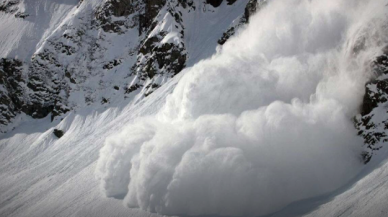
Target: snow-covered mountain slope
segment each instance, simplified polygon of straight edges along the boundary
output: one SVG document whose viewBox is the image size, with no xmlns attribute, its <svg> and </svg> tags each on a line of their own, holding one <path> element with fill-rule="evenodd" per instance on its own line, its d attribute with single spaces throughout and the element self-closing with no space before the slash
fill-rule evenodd
<svg viewBox="0 0 388 217">
<path fill-rule="evenodd" d="M 388 216 L 388 210 L 387 205 L 388 195 L 387 189 L 388 185 L 387 181 L 388 175 L 388 162 L 385 160 L 378 168 L 356 183 L 343 193 L 337 196 L 331 201 L 323 205 L 318 209 L 307 215 L 308 216 L 355 216 L 353 217 L 362 216 Z"/>
<path fill-rule="evenodd" d="M 19 77 L 10 89 L 6 81 L 2 97 L 13 103 L 2 103 L 1 131 L 5 132 L 19 114 L 24 113 L 35 118 L 42 118 L 50 114 L 53 119 L 69 111 L 87 106 L 99 106 L 103 104 L 115 104 L 125 99 L 139 99 L 148 95 L 178 73 L 185 67 L 191 65 L 215 52 L 217 41 L 232 22 L 244 13 L 248 0 L 233 2 L 226 1 L 216 7 L 206 1 L 120 1 L 116 0 L 74 1 L 22 1 L 9 0 L 1 2 L 4 9 L 1 13 L 5 20 L 1 26 L 4 30 L 2 57 L 8 62 L 16 61 L 23 66 L 23 70 L 12 76 Z M 14 14 L 19 12 L 28 15 L 22 18 Z M 14 97 L 14 89 L 18 89 L 17 98 Z M 4 67 L 4 71 L 11 71 Z"/>
<path fill-rule="evenodd" d="M 92 213 L 97 213 L 103 216 L 114 216 L 117 209 L 124 216 L 132 213 L 136 213 L 140 211 L 131 211 L 123 207 L 120 202 L 106 199 L 101 193 L 98 182 L 94 175 L 94 169 L 99 152 L 106 137 L 112 133 L 116 132 L 128 122 L 132 122 L 134 118 L 141 115 L 154 113 L 156 108 L 162 104 L 167 93 L 171 91 L 172 86 L 166 85 L 159 95 L 150 96 L 148 102 L 142 102 L 135 106 L 125 106 L 108 109 L 104 111 L 95 111 L 88 109 L 69 114 L 64 120 L 51 122 L 49 118 L 38 120 L 26 119 L 24 124 L 2 137 L 0 148 L 1 164 L 0 172 L 1 180 L 1 207 L 0 216 L 88 216 L 96 216 Z M 53 134 L 54 127 L 64 131 L 65 135 L 59 139 Z M 99 205 L 105 207 L 100 209 Z"/>
<path fill-rule="evenodd" d="M 343 187 L 332 193 L 328 194 L 322 196 L 301 201 L 292 204 L 282 210 L 267 216 L 270 217 L 281 217 L 285 216 L 294 217 L 299 216 L 310 217 L 333 216 L 347 216 L 351 217 L 372 216 L 386 216 L 388 212 L 386 204 L 388 196 L 387 190 L 387 171 L 388 167 L 387 156 L 388 153 L 385 150 L 384 154 L 380 152 L 378 156 L 374 158 L 370 164 L 351 182 Z"/>
<path fill-rule="evenodd" d="M 31 57 L 36 51 L 45 41 L 62 23 L 75 7 L 78 3 L 79 0 L 58 0 L 54 1 L 46 0 L 27 1 L 23 0 L 9 0 L 5 1 L 2 1 L 0 5 L 0 18 L 2 21 L 0 25 L 1 30 L 0 35 L 0 44 L 1 48 L 0 55 L 2 58 L 7 57 L 16 58 L 22 61 L 30 61 Z M 24 14 L 25 17 L 20 17 L 20 14 Z"/>
<path fill-rule="evenodd" d="M 6 21 L 1 26 L 4 45 L 0 70 L 0 96 L 2 133 L 0 143 L 0 216 L 158 216 L 162 215 L 249 216 L 385 216 L 387 196 L 386 186 L 387 152 L 385 147 L 386 97 L 386 49 L 388 38 L 386 0 L 367 1 L 341 0 L 318 1 L 300 0 L 269 1 L 243 0 L 166 1 L 162 0 L 53 1 L 7 0 L 0 3 L 0 13 Z M 17 31 L 19 39 L 11 36 Z"/>
</svg>

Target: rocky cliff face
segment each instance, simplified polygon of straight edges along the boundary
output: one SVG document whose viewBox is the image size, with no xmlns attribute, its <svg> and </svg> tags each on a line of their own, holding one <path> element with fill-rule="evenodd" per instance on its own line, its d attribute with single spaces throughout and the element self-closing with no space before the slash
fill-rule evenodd
<svg viewBox="0 0 388 217">
<path fill-rule="evenodd" d="M 182 11 L 189 7 L 190 2 L 182 4 L 180 1 L 169 1 L 164 7 L 165 12 L 159 15 L 158 19 L 148 18 L 145 20 L 155 20 L 148 25 L 148 35 L 149 36 L 142 41 L 139 49 L 136 62 L 131 69 L 131 75 L 137 78 L 127 90 L 127 94 L 140 88 L 145 88 L 145 95 L 149 95 L 157 88 L 161 85 L 160 81 L 165 80 L 179 73 L 185 66 L 187 55 L 184 42 L 184 26 L 182 18 Z M 156 4 L 153 8 L 161 8 L 160 4 Z M 140 29 L 147 29 L 141 26 Z M 150 14 L 156 14 L 154 11 Z"/>
<path fill-rule="evenodd" d="M 0 124 L 5 125 L 9 124 L 12 119 L 22 110 L 23 104 L 23 97 L 24 93 L 25 81 L 23 70 L 23 66 L 21 62 L 17 60 L 11 59 L 6 59 L 2 58 L 4 59 L 0 59 Z"/>
<path fill-rule="evenodd" d="M 15 18 L 19 18 L 23 19 L 29 16 L 29 14 L 19 9 L 18 5 L 20 2 L 20 0 L 7 0 L 0 2 L 0 11 L 6 13 L 13 14 Z"/>
<path fill-rule="evenodd" d="M 57 29 L 39 45 L 29 61 L 23 62 L 11 56 L 4 56 L 1 65 L 1 85 L 0 102 L 2 114 L 0 118 L 0 125 L 5 126 L 9 124 L 15 116 L 23 112 L 34 118 L 42 118 L 48 115 L 53 119 L 69 111 L 79 107 L 105 105 L 126 100 L 134 100 L 147 96 L 177 74 L 186 67 L 195 49 L 188 47 L 197 34 L 201 34 L 199 29 L 193 30 L 192 25 L 202 25 L 206 27 L 206 23 L 197 24 L 190 23 L 198 16 L 208 17 L 217 27 L 218 34 L 229 31 L 226 27 L 217 26 L 221 19 L 216 20 L 212 13 L 223 13 L 228 10 L 240 11 L 237 16 L 230 20 L 231 27 L 235 21 L 250 15 L 246 15 L 247 11 L 253 12 L 259 4 L 255 1 L 241 0 L 214 0 L 192 1 L 174 0 L 170 1 L 162 0 L 101 0 L 92 2 L 84 1 L 79 1 L 73 10 Z M 28 13 L 25 0 L 2 0 L 0 4 L 0 12 L 14 15 L 15 19 L 26 18 Z M 28 22 L 36 22 L 31 18 L 27 17 Z M 15 16 L 20 12 L 26 16 Z"/>
<path fill-rule="evenodd" d="M 388 46 L 383 50 L 383 54 L 375 58 L 371 65 L 372 69 L 373 77 L 365 86 L 365 93 L 361 110 L 361 114 L 355 118 L 355 125 L 358 130 L 358 135 L 364 137 L 365 146 L 365 150 L 362 155 L 364 162 L 368 163 L 376 152 L 377 151 L 382 148 L 382 144 L 388 143 L 388 135 L 385 133 L 388 128 L 388 117 L 387 113 L 388 97 Z"/>
</svg>

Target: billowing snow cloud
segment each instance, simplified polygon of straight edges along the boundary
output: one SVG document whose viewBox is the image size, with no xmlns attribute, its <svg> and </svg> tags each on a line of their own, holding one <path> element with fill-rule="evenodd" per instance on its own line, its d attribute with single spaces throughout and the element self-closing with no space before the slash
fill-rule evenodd
<svg viewBox="0 0 388 217">
<path fill-rule="evenodd" d="M 329 192 L 343 185 L 357 173 L 362 165 L 360 157 L 362 140 L 356 136 L 352 121 L 360 106 L 371 59 L 378 54 L 387 42 L 385 1 L 337 0 L 318 1 L 304 0 L 273 0 L 261 12 L 254 16 L 249 26 L 236 37 L 232 39 L 212 58 L 199 63 L 187 71 L 172 94 L 168 96 L 166 104 L 155 116 L 140 118 L 108 139 L 100 154 L 97 171 L 106 195 L 112 197 L 122 197 L 126 205 L 164 214 L 176 214 L 263 215 L 279 210 L 291 202 Z"/>
</svg>

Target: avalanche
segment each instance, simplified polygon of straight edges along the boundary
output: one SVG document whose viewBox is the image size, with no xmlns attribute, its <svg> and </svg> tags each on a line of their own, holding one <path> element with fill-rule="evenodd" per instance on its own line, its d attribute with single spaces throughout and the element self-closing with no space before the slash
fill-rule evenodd
<svg viewBox="0 0 388 217">
<path fill-rule="evenodd" d="M 156 115 L 137 119 L 119 132 L 109 137 L 100 153 L 97 172 L 106 196 L 122 198 L 127 206 L 170 215 L 178 214 L 199 215 L 215 214 L 229 216 L 247 215 L 252 216 L 269 214 L 280 209 L 293 202 L 331 192 L 349 182 L 362 168 L 361 149 L 363 142 L 356 134 L 352 120 L 357 113 L 363 95 L 364 85 L 369 77 L 371 58 L 381 53 L 387 42 L 386 14 L 385 1 L 306 1 L 287 0 L 270 2 L 262 11 L 253 17 L 249 26 L 236 37 L 227 42 L 217 54 L 187 70 L 172 94 L 167 97 L 167 102 Z M 377 29 L 375 35 L 363 30 L 372 25 Z M 356 51 L 361 39 L 366 46 Z"/>
<path fill-rule="evenodd" d="M 133 1 L 99 0 L 86 1 L 44 0 L 5 0 L 13 3 L 5 10 L 0 3 L 0 57 L 21 60 L 21 88 L 27 88 L 26 94 L 46 92 L 38 88 L 28 89 L 28 78 L 43 76 L 37 83 L 60 95 L 51 102 L 62 100 L 70 110 L 53 118 L 34 119 L 20 111 L 0 136 L 0 216 L 71 216 L 80 217 L 116 216 L 157 217 L 163 215 L 194 216 L 386 216 L 388 152 L 385 147 L 365 166 L 362 157 L 364 143 L 353 123 L 363 101 L 366 83 L 375 78 L 370 65 L 382 52 L 388 41 L 386 0 L 273 0 L 269 1 L 241 0 L 214 1 L 210 0 Z M 386 108 L 382 105 L 371 113 L 375 119 L 385 118 Z M 8 109 L 1 97 L 6 92 L 0 82 L 0 108 Z M 217 44 L 224 32 L 229 38 L 223 46 Z M 255 10 L 245 7 L 257 3 L 259 12 L 251 17 Z M 65 132 L 61 138 L 54 136 L 55 129 Z M 40 98 L 31 98 L 44 105 L 51 103 Z M 144 2 L 155 4 L 147 9 Z"/>
</svg>

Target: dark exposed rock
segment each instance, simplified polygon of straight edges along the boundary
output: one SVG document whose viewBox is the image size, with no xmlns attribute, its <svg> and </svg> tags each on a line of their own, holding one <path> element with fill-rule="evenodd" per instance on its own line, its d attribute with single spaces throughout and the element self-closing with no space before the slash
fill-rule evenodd
<svg viewBox="0 0 388 217">
<path fill-rule="evenodd" d="M 127 16 L 135 12 L 134 8 L 134 4 L 133 4 L 135 0 L 107 0 L 100 8 L 97 12 L 96 14 L 96 18 L 106 23 L 108 18 L 109 19 L 112 15 L 116 17 Z"/>
<path fill-rule="evenodd" d="M 193 0 L 178 0 L 178 3 L 184 8 L 190 7 L 194 7 L 193 2 Z"/>
<path fill-rule="evenodd" d="M 54 129 L 53 134 L 58 138 L 60 138 L 64 136 L 64 132 L 62 130 Z"/>
<path fill-rule="evenodd" d="M 371 81 L 366 84 L 366 93 L 364 96 L 361 114 L 366 115 L 370 113 L 373 109 L 377 107 L 379 103 L 383 103 L 387 102 L 388 86 L 388 80 L 384 79 L 382 80 L 375 80 Z"/>
<path fill-rule="evenodd" d="M 388 101 L 388 79 L 384 75 L 388 74 L 388 53 L 386 50 L 384 54 L 378 57 L 373 61 L 372 66 L 372 71 L 375 76 L 372 80 L 365 85 L 365 94 L 363 99 L 363 103 L 361 107 L 361 114 L 355 118 L 355 126 L 358 131 L 358 135 L 364 137 L 365 146 L 365 150 L 362 154 L 362 156 L 364 163 L 368 163 L 374 155 L 374 152 L 382 148 L 381 144 L 387 142 L 388 140 L 385 130 L 388 129 L 388 119 L 379 120 L 374 119 L 374 110 L 381 107 L 385 108 Z"/>
<path fill-rule="evenodd" d="M 62 115 L 70 111 L 70 109 L 59 101 L 55 101 L 51 111 L 51 121 L 53 121 L 55 117 Z"/>
<path fill-rule="evenodd" d="M 118 60 L 116 59 L 114 60 L 113 60 L 103 66 L 103 69 L 112 69 L 117 66 L 121 64 L 122 61 L 119 59 Z"/>
<path fill-rule="evenodd" d="M 5 13 L 14 14 L 15 18 L 19 18 L 24 19 L 28 17 L 29 15 L 28 13 L 24 12 L 20 12 L 19 10 L 19 6 L 18 6 L 20 2 L 19 0 L 2 0 L 4 1 L 0 2 L 0 11 Z"/>
<path fill-rule="evenodd" d="M 53 118 L 70 110 L 62 103 L 63 101 L 59 96 L 59 90 L 54 89 L 55 85 L 60 85 L 59 79 L 52 79 L 50 87 L 48 84 L 47 79 L 44 75 L 40 74 L 41 71 L 34 73 L 33 68 L 30 68 L 28 72 L 29 76 L 25 76 L 23 65 L 21 61 L 14 59 L 0 59 L 0 86 L 2 86 L 0 93 L 0 124 L 5 125 L 9 123 L 11 119 L 21 112 L 23 112 L 35 118 L 42 118 L 51 113 Z"/>
<path fill-rule="evenodd" d="M 206 0 L 206 4 L 207 3 L 213 6 L 213 7 L 217 7 L 221 5 L 223 1 L 224 0 Z"/>
<path fill-rule="evenodd" d="M 160 45 L 157 43 L 161 40 L 156 36 L 147 40 L 144 44 L 140 49 L 140 51 L 143 55 L 152 54 L 143 66 L 143 71 L 147 73 L 147 77 L 151 78 L 154 76 L 153 72 L 157 70 L 153 67 L 157 67 L 160 69 L 165 68 L 165 71 L 172 72 L 173 75 L 175 75 L 181 71 L 185 67 L 186 55 L 184 52 L 183 44 L 180 46 L 171 43 L 167 43 Z M 155 65 L 156 62 L 159 65 Z"/>
<path fill-rule="evenodd" d="M 83 0 L 79 0 L 79 2 L 77 6 L 77 8 L 85 1 Z"/>
<path fill-rule="evenodd" d="M 133 74 L 137 74 L 139 78 L 139 82 L 143 82 L 148 79 L 152 79 L 156 74 L 163 75 L 167 74 L 172 77 L 179 73 L 185 66 L 187 57 L 185 49 L 183 43 L 179 44 L 167 43 L 161 44 L 159 43 L 163 38 L 166 33 L 162 32 L 157 36 L 151 37 L 144 42 L 143 46 L 139 49 L 140 57 L 138 63 L 132 68 Z M 148 93 L 153 91 L 160 86 L 156 85 L 148 85 L 146 88 L 146 96 L 149 95 Z M 128 89 L 128 93 L 142 87 L 142 83 L 136 83 L 136 86 Z"/>
<path fill-rule="evenodd" d="M 140 87 L 141 89 L 141 84 L 140 86 L 137 82 L 136 84 L 132 85 L 129 87 L 125 89 L 125 93 L 128 94 L 133 92 L 139 89 Z"/>
<path fill-rule="evenodd" d="M 224 32 L 222 37 L 218 40 L 218 44 L 223 45 L 229 38 L 235 34 L 236 30 L 237 27 L 233 27 L 229 28 L 226 32 Z"/>
<path fill-rule="evenodd" d="M 0 124 L 5 125 L 9 123 L 11 119 L 15 117 L 22 109 L 24 98 L 23 100 L 25 81 L 23 77 L 23 71 L 22 62 L 18 60 L 14 59 L 8 59 L 2 58 L 0 61 L 0 120 Z"/>
<path fill-rule="evenodd" d="M 216 8 L 217 7 L 218 7 L 222 4 L 223 0 L 206 0 L 206 3 L 211 5 Z M 237 0 L 226 0 L 228 5 L 230 5 L 234 4 Z"/>
<path fill-rule="evenodd" d="M 147 96 L 160 86 L 159 84 L 155 83 L 161 77 L 169 78 L 174 76 L 180 72 L 186 65 L 187 56 L 185 46 L 183 42 L 184 32 L 182 13 L 177 9 L 183 7 L 193 7 L 193 1 L 183 1 L 179 0 L 177 1 L 170 1 L 166 3 L 167 12 L 172 16 L 175 21 L 174 27 L 178 29 L 176 30 L 179 34 L 180 39 L 173 42 L 162 42 L 165 37 L 167 36 L 168 32 L 162 31 L 151 37 L 146 38 L 141 43 L 138 54 L 138 59 L 136 63 L 131 69 L 132 75 L 136 75 L 137 79 L 136 82 L 126 89 L 126 93 L 130 93 L 140 88 L 144 88 L 144 96 Z M 164 1 L 148 1 L 153 3 L 159 11 L 163 3 L 164 5 Z M 153 22 L 147 31 L 152 31 L 158 24 L 157 22 Z M 147 86 L 143 85 L 147 82 Z"/>
<path fill-rule="evenodd" d="M 154 19 L 158 14 L 162 7 L 166 4 L 166 0 L 107 0 L 97 11 L 95 16 L 98 21 L 100 26 L 105 32 L 109 32 L 122 33 L 122 28 L 131 28 L 137 26 L 139 30 L 139 35 L 146 33 L 150 29 L 152 29 Z M 112 17 L 119 17 L 130 18 L 130 20 L 122 19 L 124 20 L 117 20 L 113 21 Z M 130 15 L 134 15 L 131 18 Z"/>
<path fill-rule="evenodd" d="M 77 50 L 73 47 L 65 44 L 61 42 L 50 42 L 53 46 L 55 50 L 59 53 L 63 53 L 67 55 L 71 55 L 75 53 L 76 51 Z"/>
<path fill-rule="evenodd" d="M 139 35 L 146 32 L 150 29 L 154 29 L 153 28 L 152 26 L 156 25 L 153 21 L 156 16 L 157 16 L 159 12 L 166 3 L 166 0 L 143 0 L 144 2 L 144 13 L 141 13 L 139 17 Z"/>
<path fill-rule="evenodd" d="M 7 13 L 11 13 L 12 14 L 16 12 L 19 8 L 18 9 L 19 0 L 5 0 L 0 3 L 0 11 Z"/>
<path fill-rule="evenodd" d="M 80 43 L 82 39 L 82 35 L 83 37 L 85 33 L 81 30 L 77 30 L 73 33 L 65 33 L 63 36 L 65 39 L 70 40 L 75 43 L 78 44 L 79 44 L 79 41 Z"/>
<path fill-rule="evenodd" d="M 372 64 L 373 71 L 377 78 L 372 80 L 366 84 L 366 92 L 364 96 L 361 114 L 365 115 L 369 114 L 372 110 L 378 106 L 378 104 L 384 103 L 388 101 L 388 79 L 381 79 L 379 78 L 381 75 L 388 74 L 388 51 L 386 53 L 376 58 L 376 60 Z"/>
<path fill-rule="evenodd" d="M 243 18 L 247 24 L 249 22 L 249 18 L 257 11 L 259 4 L 260 1 L 258 0 L 250 0 L 247 5 L 244 12 Z"/>
<path fill-rule="evenodd" d="M 173 76 L 177 74 L 185 67 L 186 57 L 185 51 L 182 44 L 182 47 L 177 46 L 174 44 L 170 43 L 166 43 L 156 49 L 155 52 L 156 56 L 156 60 L 160 69 L 164 68 L 166 72 L 171 72 Z"/>
<path fill-rule="evenodd" d="M 95 14 L 96 19 L 101 27 L 105 32 L 111 32 L 122 33 L 122 28 L 130 28 L 133 24 L 128 23 L 124 20 L 119 20 L 113 21 L 112 17 L 127 17 L 132 14 L 138 9 L 139 5 L 139 1 L 133 0 L 108 0 L 102 5 L 98 8 Z"/>
<path fill-rule="evenodd" d="M 103 97 L 101 101 L 101 104 L 105 104 L 109 103 L 109 100 L 107 98 Z"/>
<path fill-rule="evenodd" d="M 18 11 L 15 15 L 16 18 L 20 18 L 24 19 L 28 17 L 30 15 L 27 13 L 19 12 Z"/>
<path fill-rule="evenodd" d="M 184 33 L 182 23 L 182 13 L 176 10 L 180 8 L 194 7 L 193 0 L 187 0 L 168 1 L 164 0 L 142 0 L 138 1 L 130 0 L 109 0 L 96 11 L 95 15 L 101 28 L 106 32 L 122 33 L 127 28 L 133 28 L 137 26 L 140 36 L 144 38 L 138 50 L 137 56 L 138 61 L 131 69 L 131 75 L 136 75 L 139 79 L 124 91 L 130 93 L 138 89 L 143 87 L 147 80 L 151 79 L 151 85 L 147 85 L 145 93 L 151 92 L 159 86 L 152 82 L 156 75 L 165 75 L 172 77 L 181 71 L 185 66 L 187 57 L 183 42 L 179 44 L 173 43 L 160 43 L 167 33 L 163 31 L 152 37 L 147 37 L 147 34 L 153 30 L 159 23 L 155 20 L 161 9 L 166 6 L 168 11 L 172 16 L 181 30 L 180 34 L 183 39 Z M 121 60 L 113 60 L 103 65 L 103 69 L 112 69 L 122 63 Z M 111 17 L 117 17 L 114 19 Z"/>
<path fill-rule="evenodd" d="M 146 97 L 151 94 L 158 88 L 160 87 L 160 85 L 153 83 L 150 84 L 145 87 L 146 88 L 145 97 Z"/>
<path fill-rule="evenodd" d="M 72 77 L 70 72 L 68 71 L 65 72 L 65 77 L 69 78 L 69 79 L 71 83 L 76 84 L 77 83 L 75 79 Z"/>
<path fill-rule="evenodd" d="M 227 0 L 227 4 L 230 5 L 234 4 L 237 0 Z"/>
<path fill-rule="evenodd" d="M 28 74 L 28 78 L 27 87 L 33 91 L 29 92 L 28 99 L 22 111 L 34 118 L 41 118 L 45 117 L 52 112 L 52 119 L 56 116 L 66 113 L 69 109 L 66 105 L 66 96 L 61 95 L 62 91 L 67 89 L 67 84 L 65 79 L 67 73 L 62 65 L 58 61 L 56 56 L 48 50 L 44 50 L 43 52 L 35 55 L 32 58 Z"/>
</svg>

